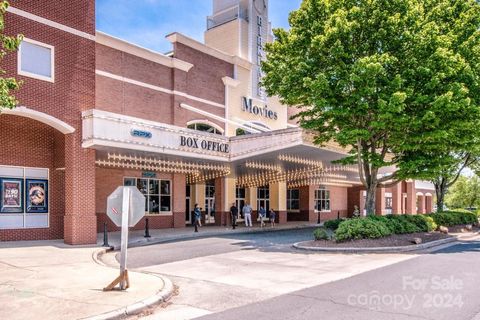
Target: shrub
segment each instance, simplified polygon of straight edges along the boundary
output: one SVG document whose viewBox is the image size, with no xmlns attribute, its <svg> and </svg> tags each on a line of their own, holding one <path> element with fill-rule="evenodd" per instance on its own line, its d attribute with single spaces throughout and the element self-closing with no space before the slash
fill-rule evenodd
<svg viewBox="0 0 480 320">
<path fill-rule="evenodd" d="M 334 231 L 338 228 L 341 222 L 345 221 L 345 219 L 335 219 L 333 220 L 329 220 L 324 222 L 324 227 L 328 229 L 330 229 Z"/>
<path fill-rule="evenodd" d="M 426 216 L 431 217 L 438 226 L 442 225 L 443 226 L 452 226 L 466 224 L 478 224 L 478 218 L 476 214 L 470 212 L 458 211 L 444 211 L 446 212 L 434 213 Z"/>
<path fill-rule="evenodd" d="M 423 216 L 426 222 L 427 222 L 428 230 L 426 231 L 430 232 L 436 230 L 438 226 L 435 222 L 433 218 L 428 216 Z"/>
<path fill-rule="evenodd" d="M 448 211 L 445 212 L 452 212 L 465 213 L 469 213 L 473 212 L 467 209 L 461 208 L 454 208 L 456 209 L 452 209 Z"/>
<path fill-rule="evenodd" d="M 374 220 L 383 222 L 387 227 L 393 234 L 402 234 L 419 232 L 423 230 L 417 226 L 414 222 L 402 215 L 388 215 L 386 216 L 370 216 L 369 218 Z"/>
<path fill-rule="evenodd" d="M 430 232 L 436 229 L 436 225 L 432 218 L 424 215 L 404 215 L 405 219 L 410 222 L 414 224 L 417 228 L 419 233 L 420 232 Z"/>
<path fill-rule="evenodd" d="M 391 226 L 390 228 L 394 234 L 404 234 L 413 233 L 421 231 L 421 230 L 416 224 L 411 222 L 407 217 L 406 215 L 388 215 L 390 216 L 386 216 L 386 220 L 388 221 Z"/>
<path fill-rule="evenodd" d="M 480 209 L 478 209 L 473 213 L 476 214 L 477 217 L 480 218 Z"/>
<path fill-rule="evenodd" d="M 379 219 L 369 218 L 365 218 L 363 219 L 354 219 L 343 221 L 335 232 L 335 239 L 339 242 L 356 239 L 364 239 L 368 238 L 372 239 L 384 237 L 393 233 L 390 230 L 385 224 L 384 222 Z"/>
<path fill-rule="evenodd" d="M 315 240 L 328 240 L 329 238 L 328 234 L 326 230 L 322 228 L 318 228 L 314 230 L 313 235 Z"/>
</svg>

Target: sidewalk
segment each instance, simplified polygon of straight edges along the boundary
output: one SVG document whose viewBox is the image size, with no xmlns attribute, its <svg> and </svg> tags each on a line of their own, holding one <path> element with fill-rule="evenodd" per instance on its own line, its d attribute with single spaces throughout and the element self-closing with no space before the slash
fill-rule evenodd
<svg viewBox="0 0 480 320">
<path fill-rule="evenodd" d="M 243 225 L 238 225 L 234 231 L 231 226 L 204 226 L 199 228 L 199 232 L 195 233 L 193 227 L 161 229 L 150 229 L 149 231 L 151 238 L 144 238 L 144 230 L 129 231 L 129 247 L 135 247 L 165 242 L 178 241 L 200 238 L 237 234 L 252 233 L 267 232 L 305 228 L 311 228 L 319 226 L 318 224 L 313 224 L 306 222 L 289 222 L 279 225 L 278 223 L 273 229 L 269 226 L 262 228 L 256 226 L 248 228 Z M 120 249 L 120 232 L 108 232 L 108 244 L 116 249 Z M 102 245 L 103 243 L 103 233 L 98 233 L 97 240 L 97 244 Z"/>
<path fill-rule="evenodd" d="M 96 264 L 91 254 L 100 249 L 95 246 L 74 247 L 63 244 L 62 240 L 57 241 L 25 241 L 0 243 L 0 318 L 12 320 L 29 319 L 82 319 L 113 311 L 124 312 L 127 305 L 131 309 L 140 306 L 134 304 L 149 298 L 151 302 L 153 297 L 165 294 L 164 286 L 172 290 L 170 280 L 153 275 L 134 272 L 129 272 L 131 286 L 128 290 L 105 292 L 101 290 L 119 275 L 119 270 Z"/>
</svg>

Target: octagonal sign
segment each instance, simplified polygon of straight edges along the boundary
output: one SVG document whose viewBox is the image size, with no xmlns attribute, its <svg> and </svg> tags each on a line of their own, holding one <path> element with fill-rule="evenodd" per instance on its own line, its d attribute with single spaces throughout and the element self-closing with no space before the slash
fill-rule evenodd
<svg viewBox="0 0 480 320">
<path fill-rule="evenodd" d="M 128 223 L 129 227 L 135 226 L 141 219 L 145 214 L 145 196 L 134 186 L 119 186 L 107 199 L 107 214 L 110 219 L 114 222 L 116 226 L 120 227 L 122 226 L 123 206 L 123 198 L 125 194 L 129 194 L 125 190 L 130 188 L 130 208 L 129 212 Z"/>
</svg>

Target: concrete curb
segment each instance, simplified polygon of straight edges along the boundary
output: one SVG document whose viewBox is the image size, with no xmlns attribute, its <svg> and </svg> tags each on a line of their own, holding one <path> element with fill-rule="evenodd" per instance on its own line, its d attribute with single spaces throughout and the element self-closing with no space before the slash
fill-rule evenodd
<svg viewBox="0 0 480 320">
<path fill-rule="evenodd" d="M 128 243 L 128 248 L 132 248 L 153 245 L 157 244 L 166 243 L 196 239 L 208 238 L 218 236 L 230 235 L 245 234 L 251 234 L 269 232 L 274 232 L 294 230 L 301 229 L 314 228 L 320 226 L 317 224 L 307 224 L 293 227 L 283 228 L 275 228 L 253 229 L 228 230 L 228 232 L 217 232 L 219 231 L 207 232 L 209 231 L 204 232 L 194 233 L 192 230 L 192 234 L 182 235 L 163 239 L 157 238 L 148 238 L 138 241 Z M 113 250 L 117 250 L 121 249 L 119 245 L 110 246 Z"/>
<path fill-rule="evenodd" d="M 457 239 L 461 241 L 466 240 L 464 241 L 474 240 L 480 238 L 480 232 L 476 232 L 472 234 L 474 235 L 466 235 L 461 233 L 456 235 Z"/>
<path fill-rule="evenodd" d="M 320 247 L 303 246 L 302 244 L 306 241 L 294 243 L 293 247 L 297 249 L 309 251 L 325 252 L 340 253 L 399 253 L 427 249 L 437 246 L 449 243 L 458 241 L 458 237 L 453 237 L 429 242 L 415 245 L 402 246 L 396 247 L 382 247 L 360 248 L 350 247 L 342 248 Z"/>
<path fill-rule="evenodd" d="M 104 254 L 108 252 L 113 251 L 113 247 L 111 247 L 105 248 L 107 247 L 103 247 L 101 248 L 95 249 L 92 254 L 92 258 L 96 264 L 106 267 L 110 267 L 109 266 L 103 263 L 99 257 Z"/>
<path fill-rule="evenodd" d="M 161 275 L 143 272 L 143 273 L 159 278 L 163 283 L 163 288 L 158 292 L 152 296 L 130 305 L 113 310 L 109 312 L 104 313 L 95 316 L 84 318 L 86 320 L 106 320 L 124 318 L 122 317 L 138 314 L 144 310 L 150 307 L 159 303 L 164 302 L 169 300 L 173 294 L 174 290 L 173 284 L 171 280 Z M 101 248 L 94 251 L 92 255 L 94 262 L 100 265 L 105 267 L 109 267 L 101 261 L 100 256 L 108 252 L 113 250 L 113 248 Z"/>
</svg>

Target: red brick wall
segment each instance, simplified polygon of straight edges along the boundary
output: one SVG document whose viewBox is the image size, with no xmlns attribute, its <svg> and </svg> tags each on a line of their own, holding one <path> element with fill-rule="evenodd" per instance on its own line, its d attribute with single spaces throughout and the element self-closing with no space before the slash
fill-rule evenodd
<svg viewBox="0 0 480 320">
<path fill-rule="evenodd" d="M 22 88 L 16 95 L 21 105 L 48 114 L 61 120 L 74 127 L 76 132 L 65 138 L 66 151 L 65 156 L 65 168 L 64 177 L 65 182 L 64 237 L 68 244 L 96 243 L 95 198 L 94 163 L 96 151 L 83 149 L 81 145 L 82 139 L 81 112 L 93 107 L 95 103 L 95 45 L 94 41 L 21 17 L 7 12 L 5 33 L 9 35 L 22 34 L 26 37 L 55 47 L 55 79 L 54 83 L 17 75 L 17 53 L 7 55 L 3 62 L 3 66 L 7 72 L 7 76 L 13 76 L 23 81 Z M 94 35 L 95 31 L 95 0 L 33 0 L 29 1 L 17 0 L 10 4 L 15 7 L 39 16 Z M 57 238 L 59 235 L 44 234 L 37 239 Z M 25 232 L 19 229 L 19 233 Z M 58 227 L 55 232 L 59 232 Z"/>
<path fill-rule="evenodd" d="M 188 94 L 216 102 L 222 104 L 225 102 L 225 87 L 221 78 L 226 76 L 233 77 L 233 65 L 229 63 L 189 47 L 180 43 L 174 43 L 174 57 L 193 64 L 194 65 L 187 74 L 187 80 L 186 89 Z"/>
<path fill-rule="evenodd" d="M 94 0 L 57 0 L 53 1 L 49 0 L 9 0 L 11 6 L 28 12 L 33 14 L 56 22 L 93 35 L 95 32 L 95 20 L 91 18 L 95 16 L 95 4 Z"/>
<path fill-rule="evenodd" d="M 49 114 L 81 130 L 81 111 L 94 107 L 95 81 L 94 71 L 95 67 L 94 42 L 71 34 L 7 12 L 6 19 L 6 34 L 12 35 L 21 33 L 26 37 L 55 47 L 55 79 L 54 83 L 17 75 L 17 53 L 8 54 L 2 63 L 7 72 L 7 76 L 13 76 L 23 81 L 22 88 L 16 95 L 21 105 Z M 55 2 L 43 0 L 41 1 L 17 1 L 23 3 L 41 3 L 47 6 Z M 83 5 L 77 9 L 69 11 L 74 17 L 76 12 L 83 12 L 88 9 Z M 93 7 L 93 1 L 72 1 L 84 3 L 91 2 Z M 68 1 L 59 1 L 66 4 Z"/>
<path fill-rule="evenodd" d="M 353 214 L 355 205 L 359 207 L 359 209 L 361 214 L 364 207 L 364 202 L 363 191 L 366 189 L 362 186 L 354 186 L 356 187 L 351 187 L 347 189 L 348 204 L 347 209 L 349 217 Z"/>
<path fill-rule="evenodd" d="M 293 221 L 305 221 L 316 222 L 318 219 L 318 213 L 315 212 L 315 190 L 320 186 L 313 185 L 309 186 L 306 186 L 299 188 L 300 194 L 300 212 L 288 213 L 288 220 Z M 346 217 L 348 212 L 349 196 L 348 188 L 344 187 L 330 186 L 325 186 L 330 192 L 330 204 L 331 212 L 321 212 L 320 217 L 321 221 L 336 219 L 340 212 L 340 217 Z"/>
<path fill-rule="evenodd" d="M 223 104 L 225 100 L 225 88 L 221 77 L 233 75 L 233 66 L 225 62 L 184 46 L 180 45 L 178 54 L 186 57 L 196 64 L 188 73 L 178 69 L 172 69 L 168 67 L 97 43 L 96 50 L 97 61 L 96 65 L 97 69 L 169 90 L 175 90 L 218 103 Z M 186 127 L 188 121 L 207 118 L 179 107 L 181 103 L 185 103 L 222 117 L 226 115 L 224 109 L 176 95 L 166 93 L 102 76 L 97 74 L 96 103 L 96 108 L 103 110 L 174 125 Z M 224 123 L 211 119 L 207 119 L 222 127 L 224 127 Z"/>
<path fill-rule="evenodd" d="M 119 169 L 101 168 L 97 167 L 95 171 L 96 187 L 96 195 L 97 231 L 102 233 L 104 222 L 107 222 L 108 231 L 117 231 L 121 229 L 116 227 L 106 215 L 106 205 L 108 196 L 119 186 L 123 185 L 123 177 L 134 177 L 141 178 L 142 172 L 134 170 Z M 149 217 L 149 227 L 152 229 L 179 227 L 185 227 L 185 185 L 186 183 L 184 174 L 179 174 L 157 173 L 157 178 L 171 180 L 172 196 L 172 214 L 150 215 L 143 218 L 139 222 L 132 230 L 142 230 L 145 226 L 145 218 Z"/>
<path fill-rule="evenodd" d="M 319 215 L 321 215 L 321 221 L 329 220 L 333 219 L 337 219 L 337 217 L 348 217 L 348 188 L 344 187 L 332 186 L 327 186 L 327 188 L 330 192 L 330 201 L 331 212 L 323 212 Z"/>
<path fill-rule="evenodd" d="M 138 81 L 161 87 L 167 89 L 173 90 L 173 80 L 171 74 L 172 70 L 168 67 L 158 63 L 138 57 L 133 55 L 101 44 L 96 44 L 96 67 L 97 69 Z"/>
<path fill-rule="evenodd" d="M 40 122 L 26 118 L 8 115 L 0 115 L 0 164 L 13 166 L 47 168 L 49 169 L 49 200 L 50 228 L 0 230 L 0 241 L 19 240 L 59 239 L 63 238 L 64 193 L 64 171 L 55 169 L 64 167 L 63 153 L 64 147 L 64 137 L 54 129 Z"/>
<path fill-rule="evenodd" d="M 316 221 L 316 215 L 314 211 L 314 192 L 315 186 L 304 186 L 299 188 L 299 208 L 300 208 L 298 212 L 288 212 L 287 217 L 288 221 L 309 221 L 313 222 Z"/>
</svg>

